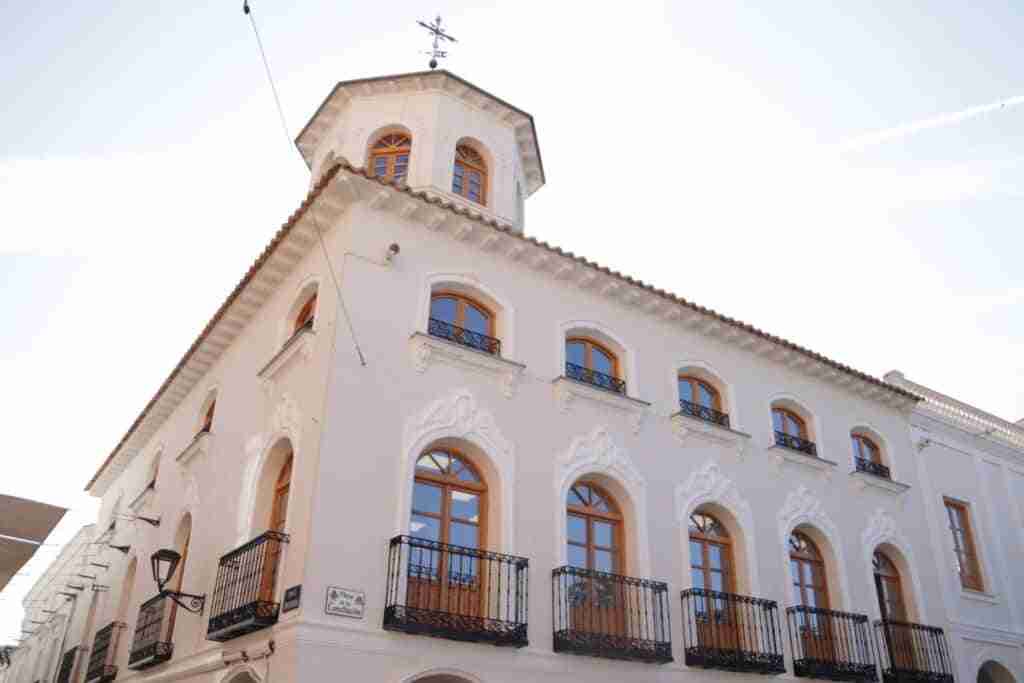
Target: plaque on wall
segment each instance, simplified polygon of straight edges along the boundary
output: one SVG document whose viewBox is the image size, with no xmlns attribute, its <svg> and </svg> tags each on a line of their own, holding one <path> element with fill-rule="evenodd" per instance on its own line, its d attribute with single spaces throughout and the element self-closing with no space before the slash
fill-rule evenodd
<svg viewBox="0 0 1024 683">
<path fill-rule="evenodd" d="M 301 592 L 301 585 L 297 585 L 286 589 L 284 595 L 282 603 L 282 612 L 287 612 L 298 608 L 300 604 Z"/>
<path fill-rule="evenodd" d="M 359 619 L 363 618 L 365 611 L 365 592 L 333 586 L 329 586 L 326 593 L 325 610 L 326 614 Z"/>
</svg>

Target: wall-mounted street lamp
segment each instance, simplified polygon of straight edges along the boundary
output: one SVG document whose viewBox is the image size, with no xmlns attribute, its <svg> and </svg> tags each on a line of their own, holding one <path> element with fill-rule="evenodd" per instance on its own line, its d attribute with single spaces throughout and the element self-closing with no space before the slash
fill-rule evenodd
<svg viewBox="0 0 1024 683">
<path fill-rule="evenodd" d="M 192 613 L 202 613 L 205 603 L 205 595 L 197 595 L 165 589 L 165 586 L 173 576 L 182 556 L 174 550 L 164 548 L 156 551 L 151 557 L 152 570 L 154 579 L 158 586 L 160 595 L 168 597 L 181 607 Z M 188 604 L 182 601 L 187 600 Z"/>
</svg>

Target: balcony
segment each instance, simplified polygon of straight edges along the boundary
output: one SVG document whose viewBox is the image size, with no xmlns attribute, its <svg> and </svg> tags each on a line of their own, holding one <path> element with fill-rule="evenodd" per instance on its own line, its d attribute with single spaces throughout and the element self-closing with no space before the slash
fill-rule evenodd
<svg viewBox="0 0 1024 683">
<path fill-rule="evenodd" d="M 780 674 L 785 672 L 781 630 L 776 601 L 695 588 L 681 592 L 683 615 L 685 662 L 687 666 L 756 674 Z"/>
<path fill-rule="evenodd" d="M 566 362 L 566 377 L 604 390 L 623 395 L 626 395 L 626 385 L 625 381 L 603 373 L 578 365 L 572 363 Z"/>
<path fill-rule="evenodd" d="M 268 531 L 221 557 L 212 596 L 207 635 L 208 640 L 223 642 L 271 626 L 277 622 L 280 606 L 274 599 L 283 545 L 289 541 L 288 535 L 273 531 Z"/>
<path fill-rule="evenodd" d="M 877 681 L 877 673 L 871 643 L 870 625 L 867 616 L 818 608 L 800 606 L 787 609 L 789 633 L 794 662 L 794 672 L 795 676 L 851 682 Z"/>
<path fill-rule="evenodd" d="M 726 428 L 730 428 L 730 422 L 729 415 L 713 408 L 689 401 L 685 399 L 679 399 L 679 405 L 681 414 Z"/>
<path fill-rule="evenodd" d="M 874 622 L 881 661 L 884 683 L 953 683 L 952 662 L 943 629 L 914 623 L 882 620 Z"/>
<path fill-rule="evenodd" d="M 865 458 L 857 457 L 855 460 L 855 468 L 857 472 L 862 472 L 876 476 L 885 479 L 891 479 L 891 473 L 889 468 L 883 464 L 872 461 Z"/>
<path fill-rule="evenodd" d="M 147 669 L 169 660 L 173 653 L 173 644 L 171 640 L 171 616 L 175 607 L 170 598 L 163 594 L 159 594 L 141 605 L 136 625 L 127 668 L 135 670 Z"/>
<path fill-rule="evenodd" d="M 118 669 L 115 664 L 121 631 L 127 626 L 122 622 L 115 621 L 98 631 L 94 639 L 86 674 L 85 679 L 86 683 L 108 683 L 116 678 Z"/>
<path fill-rule="evenodd" d="M 800 452 L 812 457 L 817 457 L 816 443 L 801 437 L 792 435 L 785 432 L 776 430 L 775 433 L 775 445 L 792 450 Z"/>
<path fill-rule="evenodd" d="M 497 356 L 501 356 L 501 343 L 499 339 L 475 332 L 435 318 L 430 318 L 428 322 L 428 334 L 484 353 Z"/>
<path fill-rule="evenodd" d="M 79 647 L 73 647 L 65 652 L 61 658 L 58 673 L 54 683 L 70 683 L 73 677 L 76 663 L 79 652 Z"/>
<path fill-rule="evenodd" d="M 488 643 L 504 646 L 521 647 L 528 645 L 527 626 L 528 559 L 406 536 L 391 538 L 387 568 L 387 589 L 383 626 L 387 630 L 464 641 Z"/>
<path fill-rule="evenodd" d="M 554 630 L 554 648 L 555 652 L 652 663 L 672 662 L 668 590 L 666 583 L 567 566 L 553 570 Z"/>
</svg>

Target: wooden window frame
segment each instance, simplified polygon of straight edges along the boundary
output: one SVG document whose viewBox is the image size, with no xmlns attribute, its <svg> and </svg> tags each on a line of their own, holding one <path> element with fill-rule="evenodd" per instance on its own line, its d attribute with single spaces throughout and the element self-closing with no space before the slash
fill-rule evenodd
<svg viewBox="0 0 1024 683">
<path fill-rule="evenodd" d="M 391 182 L 395 181 L 395 167 L 397 158 L 403 154 L 407 156 L 406 171 L 402 177 L 403 183 L 408 177 L 408 172 L 411 161 L 411 151 L 412 135 L 401 131 L 389 131 L 377 136 L 369 149 L 367 170 L 370 176 L 381 178 L 386 181 Z M 399 136 L 405 139 L 407 144 L 400 146 L 391 146 L 387 149 L 378 150 L 377 146 L 386 138 L 391 136 Z M 376 161 L 379 158 L 385 159 L 387 167 L 383 175 L 377 176 L 376 169 Z"/>
<path fill-rule="evenodd" d="M 292 328 L 292 334 L 293 336 L 301 330 L 306 325 L 315 321 L 317 311 L 318 297 L 318 292 L 314 291 L 307 299 L 300 309 L 295 318 Z"/>
<path fill-rule="evenodd" d="M 475 524 L 478 530 L 478 549 L 483 550 L 487 547 L 488 499 L 488 486 L 478 467 L 458 449 L 450 448 L 430 448 L 422 452 L 414 465 L 414 483 L 423 483 L 441 488 L 441 513 L 424 512 L 416 509 L 414 505 L 410 507 L 410 520 L 415 514 L 438 520 L 440 532 L 439 542 L 451 545 L 450 536 L 450 527 L 453 521 L 465 524 L 474 524 L 471 520 L 451 517 L 451 491 L 461 491 L 478 496 L 479 520 Z M 420 469 L 418 465 L 419 459 L 433 453 L 443 453 L 451 458 L 457 459 L 477 477 L 478 482 L 468 482 L 447 474 L 438 474 Z"/>
<path fill-rule="evenodd" d="M 584 368 L 594 372 L 600 372 L 593 367 L 592 350 L 595 347 L 607 355 L 612 360 L 612 371 L 611 376 L 616 379 L 622 380 L 618 355 L 604 344 L 589 337 L 581 336 L 574 336 L 565 338 L 565 344 L 566 348 L 570 343 L 576 342 L 584 344 Z M 567 347 L 565 351 L 566 363 L 568 361 Z"/>
<path fill-rule="evenodd" d="M 890 621 L 909 622 L 906 598 L 903 588 L 902 577 L 896 564 L 887 554 L 880 550 L 876 550 L 873 554 L 873 574 L 876 586 L 876 591 L 879 607 L 880 617 Z M 890 614 L 883 586 L 888 586 L 898 598 L 897 602 L 898 608 L 896 614 Z M 884 569 L 880 570 L 882 563 L 875 558 L 882 558 L 891 568 L 891 572 L 886 572 Z"/>
<path fill-rule="evenodd" d="M 985 586 L 981 568 L 981 563 L 973 533 L 970 507 L 968 503 L 944 496 L 944 506 L 946 513 L 947 525 L 952 536 L 954 553 L 959 557 L 958 566 L 958 572 L 962 588 L 979 592 L 984 592 Z M 962 528 L 956 529 L 950 513 L 952 509 L 957 511 L 962 524 Z M 966 547 L 960 547 L 956 533 L 957 529 L 962 532 Z M 964 573 L 965 562 L 968 568 L 969 574 Z"/>
<path fill-rule="evenodd" d="M 718 517 L 707 512 L 698 510 L 690 515 L 701 515 L 711 519 L 725 532 L 725 536 L 714 536 L 706 534 L 696 528 L 694 524 L 690 523 L 689 528 L 689 540 L 701 544 L 702 566 L 694 566 L 691 555 L 690 560 L 690 570 L 700 570 L 704 575 L 705 587 L 710 590 L 712 585 L 710 580 L 712 572 L 710 560 L 710 545 L 720 546 L 726 570 L 722 572 L 724 580 L 722 593 L 736 593 L 736 579 L 732 539 L 728 532 L 728 530 Z"/>
<path fill-rule="evenodd" d="M 608 491 L 599 485 L 587 480 L 580 480 L 573 483 L 567 491 L 566 500 L 572 493 L 572 489 L 577 486 L 586 486 L 597 492 L 608 504 L 611 511 L 607 512 L 588 506 L 579 506 L 565 501 L 566 517 L 566 525 L 568 525 L 568 516 L 572 515 L 584 519 L 586 526 L 586 544 L 572 541 L 566 532 L 566 545 L 585 548 L 586 554 L 586 569 L 592 571 L 604 571 L 596 569 L 595 557 L 598 550 L 611 552 L 613 559 L 612 574 L 621 575 L 625 574 L 626 560 L 624 544 L 624 519 L 618 502 Z M 612 527 L 612 547 L 597 545 L 594 541 L 593 521 L 600 521 L 610 523 Z"/>
<path fill-rule="evenodd" d="M 681 373 L 677 377 L 677 392 L 680 384 L 685 381 L 695 385 L 695 390 L 699 386 L 703 386 L 708 390 L 712 397 L 712 404 L 710 407 L 715 410 L 722 411 L 722 404 L 721 393 L 717 387 L 710 382 L 694 375 Z M 699 401 L 699 391 L 694 391 L 693 395 L 696 400 L 693 402 L 697 405 L 702 405 Z M 679 398 L 682 399 L 682 395 L 679 391 Z"/>
<path fill-rule="evenodd" d="M 483 155 L 474 145 L 463 143 L 456 145 L 453 163 L 452 193 L 465 199 L 484 206 L 488 204 L 487 199 L 489 187 L 488 167 Z M 472 199 L 469 195 L 468 171 L 475 171 L 480 174 L 481 179 L 480 186 L 480 200 Z M 480 159 L 479 163 L 468 161 L 460 156 L 459 148 L 466 148 L 470 150 Z M 464 168 L 461 192 L 455 188 L 455 169 L 458 164 Z"/>
<path fill-rule="evenodd" d="M 452 290 L 437 290 L 431 294 L 430 306 L 428 310 L 428 316 L 432 317 L 433 304 L 436 299 L 451 298 L 456 300 L 456 320 L 450 323 L 466 330 L 465 319 L 465 309 L 467 305 L 478 309 L 487 315 L 488 325 L 487 336 L 496 337 L 496 316 L 493 310 L 474 297 Z"/>
<path fill-rule="evenodd" d="M 778 413 L 793 420 L 799 428 L 799 434 L 789 436 L 796 436 L 805 440 L 810 440 L 807 424 L 807 420 L 792 410 L 784 407 L 773 406 L 772 411 L 773 429 L 775 429 L 775 422 L 774 418 L 776 413 Z M 785 430 L 780 430 L 788 434 Z M 782 425 L 785 426 L 785 420 Z"/>
<path fill-rule="evenodd" d="M 851 439 L 855 458 L 860 458 L 877 464 L 884 465 L 881 448 L 873 438 L 862 433 L 856 432 L 852 432 Z M 863 456 L 865 452 L 869 453 L 868 457 Z"/>
<path fill-rule="evenodd" d="M 199 434 L 208 433 L 212 431 L 212 423 L 214 418 L 217 401 L 215 396 L 211 401 L 204 414 L 200 425 Z"/>
<path fill-rule="evenodd" d="M 800 606 L 809 606 L 807 600 L 807 591 L 816 589 L 813 584 L 807 585 L 804 581 L 804 573 L 802 569 L 803 564 L 809 564 L 819 566 L 821 575 L 823 579 L 823 583 L 820 589 L 820 595 L 823 600 L 815 600 L 814 608 L 831 609 L 831 597 L 829 593 L 828 576 L 828 568 L 820 548 L 807 534 L 794 529 L 787 540 L 790 545 L 788 554 L 790 562 L 789 572 L 790 576 L 789 584 L 793 588 L 798 587 L 800 592 Z M 817 554 L 816 558 L 809 554 L 794 550 L 790 541 L 793 536 L 800 536 Z M 793 577 L 792 562 L 800 563 L 801 569 L 799 576 Z M 812 576 L 814 575 L 812 566 Z"/>
</svg>

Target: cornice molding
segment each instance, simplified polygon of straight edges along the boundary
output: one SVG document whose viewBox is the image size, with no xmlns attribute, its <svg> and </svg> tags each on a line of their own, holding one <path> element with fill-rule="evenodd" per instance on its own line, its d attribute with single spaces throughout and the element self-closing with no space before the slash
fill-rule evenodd
<svg viewBox="0 0 1024 683">
<path fill-rule="evenodd" d="M 415 332 L 410 338 L 410 349 L 413 365 L 417 372 L 424 373 L 432 366 L 441 363 L 480 373 L 481 372 L 495 376 L 500 383 L 501 391 L 506 398 L 513 398 L 524 373 L 526 365 L 483 352 L 420 332 Z"/>
<path fill-rule="evenodd" d="M 911 488 L 910 485 L 864 472 L 856 471 L 849 472 L 855 486 L 859 490 L 864 490 L 870 486 L 887 494 L 902 494 Z"/>
<path fill-rule="evenodd" d="M 798 451 L 776 445 L 772 445 L 767 448 L 767 452 L 772 456 L 777 472 L 781 473 L 783 465 L 787 463 L 817 472 L 825 479 L 830 479 L 837 467 L 837 463 L 817 456 L 810 456 Z"/>
<path fill-rule="evenodd" d="M 693 441 L 728 446 L 733 449 L 737 457 L 742 458 L 748 455 L 751 435 L 687 415 L 680 412 L 672 415 L 670 419 L 673 432 L 681 444 L 686 445 Z"/>
<path fill-rule="evenodd" d="M 603 408 L 610 408 L 628 417 L 631 430 L 635 435 L 640 432 L 647 413 L 650 407 L 649 403 L 641 400 L 588 385 L 584 383 L 563 376 L 555 379 L 552 383 L 556 402 L 560 411 L 565 414 L 570 413 L 578 399 L 583 399 Z"/>
</svg>

